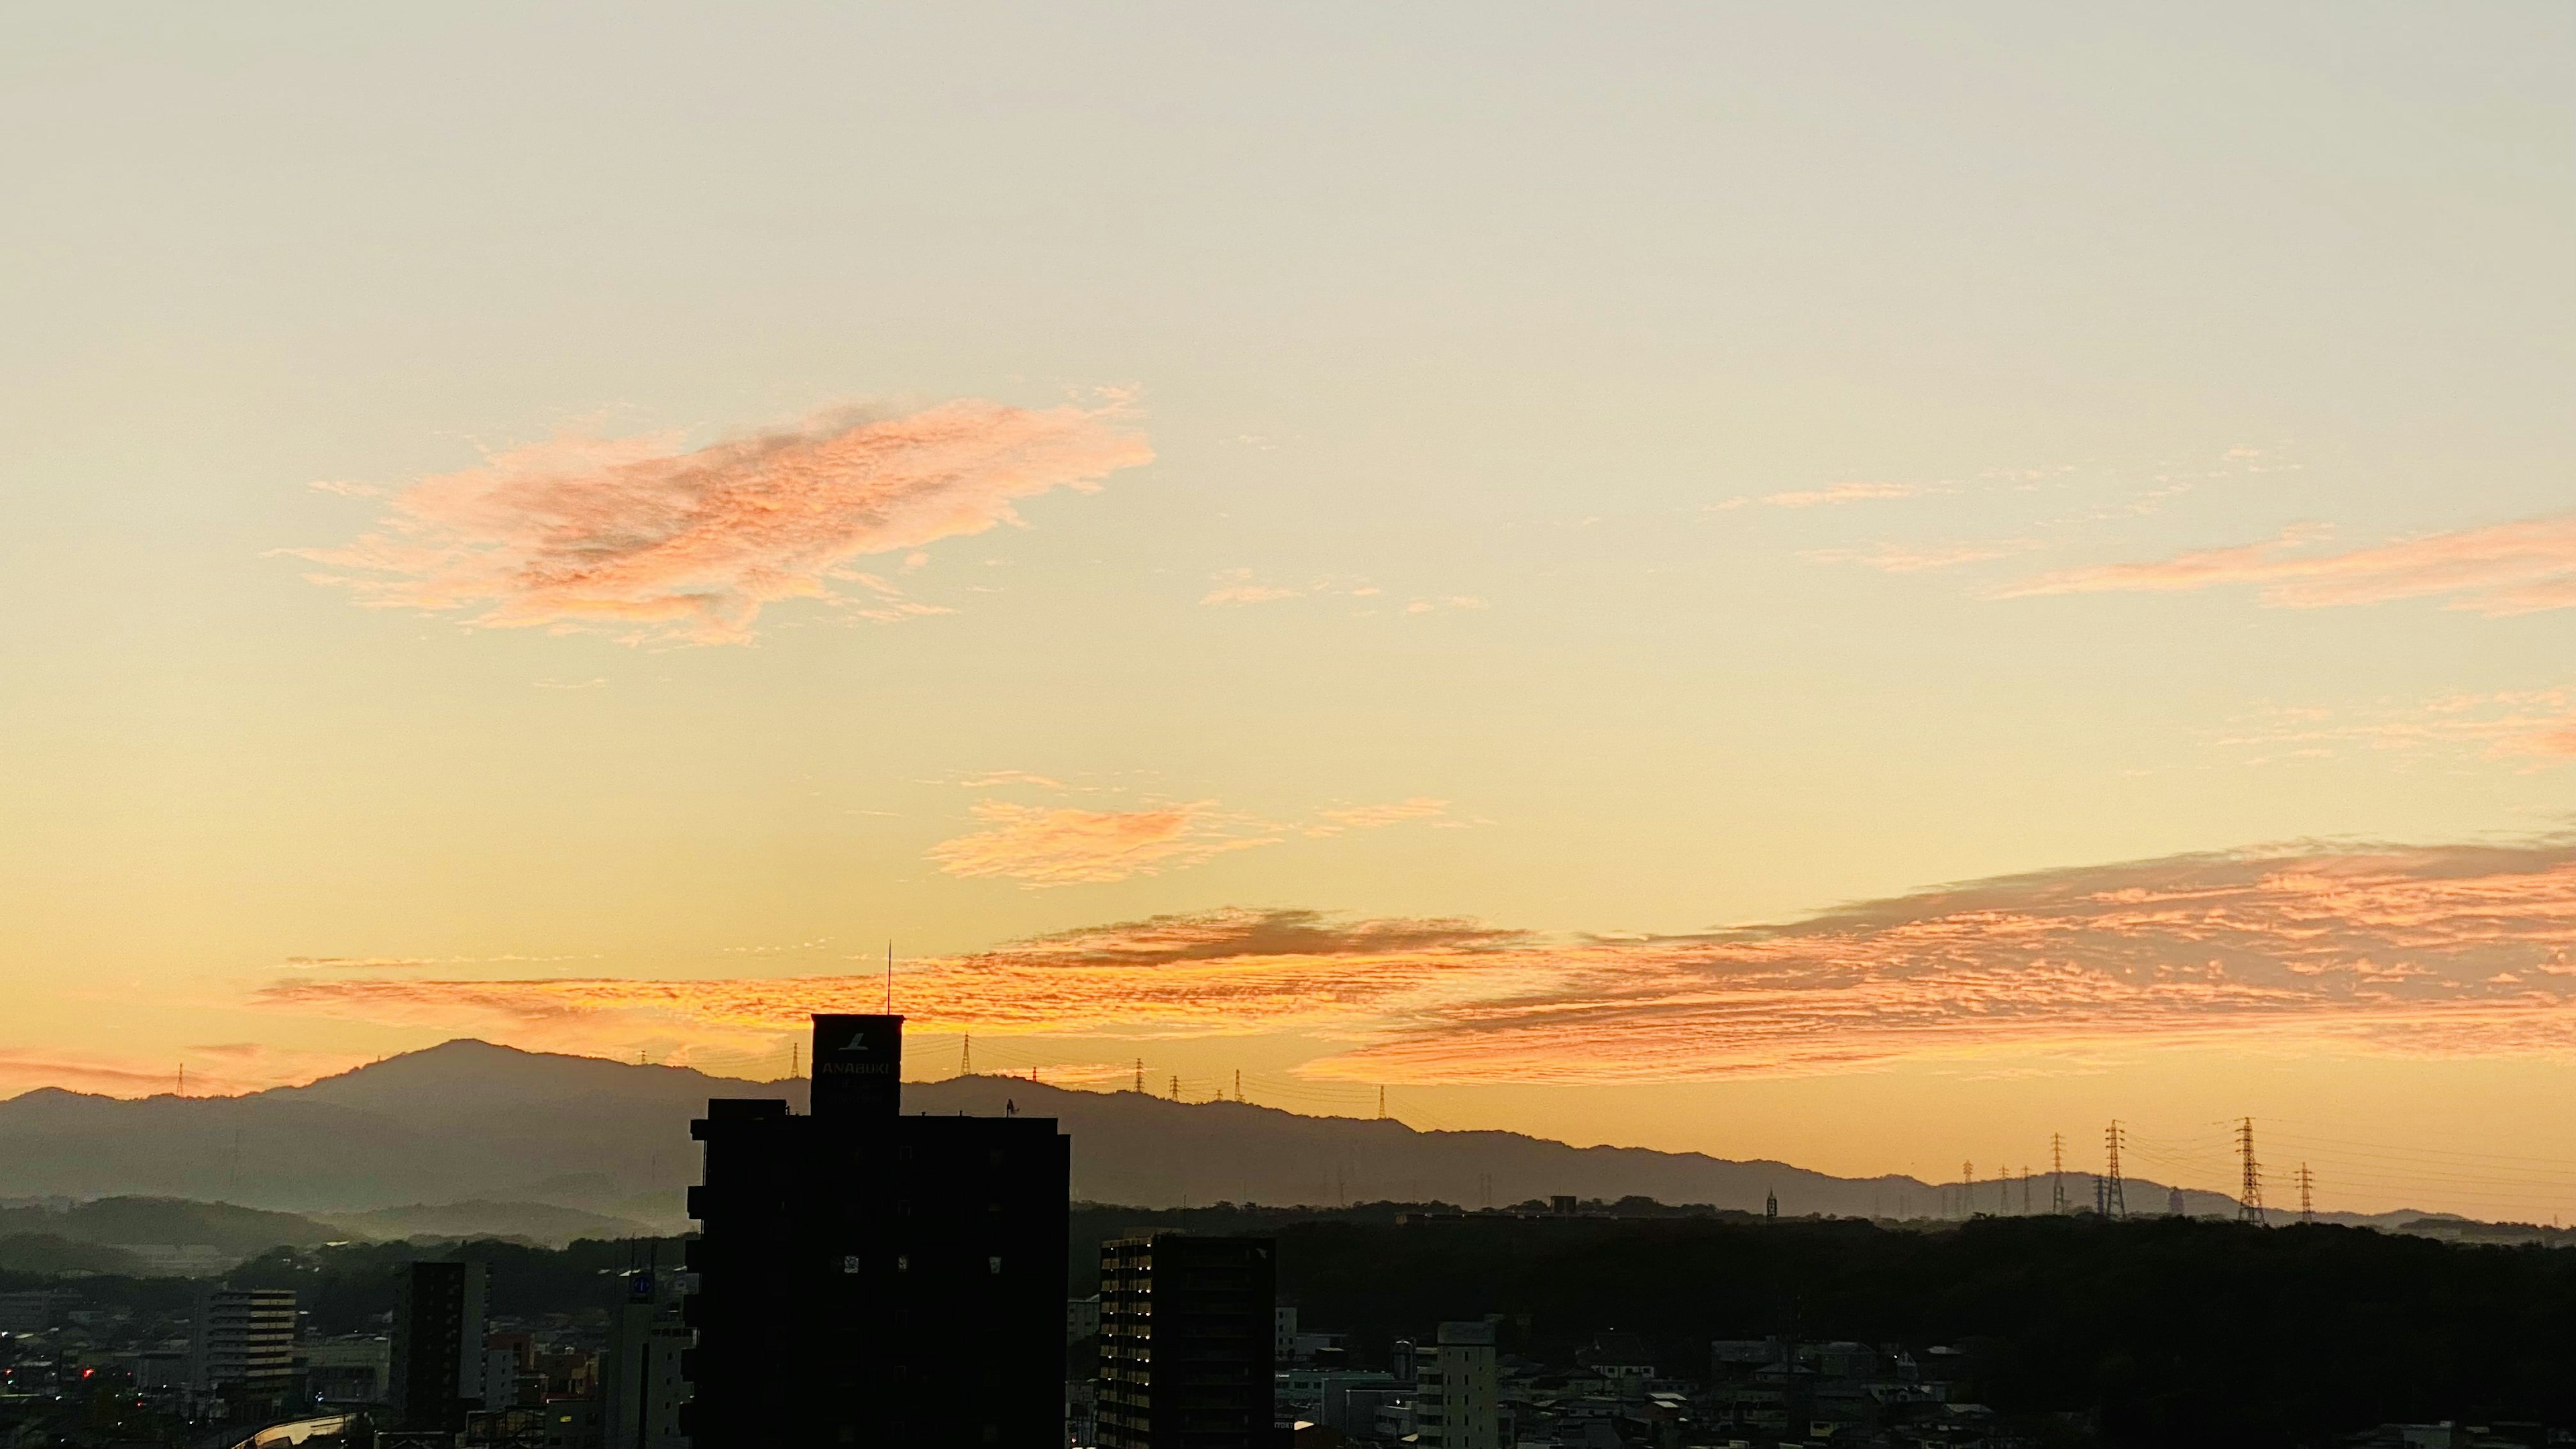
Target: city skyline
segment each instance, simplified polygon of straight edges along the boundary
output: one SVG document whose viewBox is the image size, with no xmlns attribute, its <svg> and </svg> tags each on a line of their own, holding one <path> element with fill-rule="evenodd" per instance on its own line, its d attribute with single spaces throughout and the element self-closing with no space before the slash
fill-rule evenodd
<svg viewBox="0 0 2576 1449">
<path fill-rule="evenodd" d="M 2560 8 L 2093 15 L 1998 3 L 1937 17 L 1643 6 L 1616 15 L 1131 8 L 1016 18 L 858 12 L 246 16 L 132 32 L 67 8 L 33 18 L 0 110 L 34 137 L 8 277 L 0 679 L 0 1090 L 243 1091 L 309 1080 L 451 1037 L 777 1077 L 810 1011 L 904 1012 L 923 1056 L 1091 1086 L 1254 1083 L 1277 1104 L 1407 1120 L 1934 1179 L 2129 1119 L 2229 1190 L 2229 1125 L 2249 1114 L 2368 1166 L 2319 1179 L 2319 1206 L 2576 1214 L 2576 1130 L 2530 1109 L 2576 1083 L 2576 518 L 2569 485 L 2571 20 Z"/>
</svg>

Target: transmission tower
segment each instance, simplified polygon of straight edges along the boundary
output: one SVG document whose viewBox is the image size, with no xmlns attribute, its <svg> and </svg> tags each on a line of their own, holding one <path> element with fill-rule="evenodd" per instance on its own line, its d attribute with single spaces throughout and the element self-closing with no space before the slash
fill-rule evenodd
<svg viewBox="0 0 2576 1449">
<path fill-rule="evenodd" d="M 1138 1058 L 1135 1062 L 1134 1091 L 1141 1096 L 1145 1091 L 1145 1085 L 1142 1059 Z"/>
<path fill-rule="evenodd" d="M 1177 1102 L 1180 1097 L 1180 1083 L 1176 1073 L 1170 1077 L 1170 1099 Z"/>
<path fill-rule="evenodd" d="M 2062 1134 L 2052 1132 L 2052 1214 L 2064 1215 L 2068 1210 L 2064 1179 Z"/>
<path fill-rule="evenodd" d="M 972 1064 L 971 1045 L 971 1032 L 964 1034 L 962 1039 L 960 1076 L 970 1077 L 974 1075 Z"/>
<path fill-rule="evenodd" d="M 2313 1178 L 2308 1165 L 2304 1163 L 2299 1166 L 2297 1178 L 2300 1196 L 2300 1222 L 2311 1223 L 2315 1220 L 2312 1199 Z"/>
<path fill-rule="evenodd" d="M 2102 1215 L 2111 1218 L 2125 1218 L 2126 1210 L 2120 1156 L 2123 1134 L 2121 1124 L 2115 1118 L 2106 1131 L 2106 1169 L 2103 1192 Z"/>
<path fill-rule="evenodd" d="M 1965 1220 L 1974 1216 L 1973 1186 L 1974 1182 L 1972 1161 L 1963 1160 L 1962 1169 L 1962 1179 L 1961 1218 Z"/>
<path fill-rule="evenodd" d="M 2250 1116 L 2241 1120 L 2236 1134 L 2241 1160 L 2241 1182 L 2238 1219 L 2259 1224 L 2268 1223 L 2262 1198 L 2260 1170 L 2255 1153 L 2253 1122 Z"/>
</svg>

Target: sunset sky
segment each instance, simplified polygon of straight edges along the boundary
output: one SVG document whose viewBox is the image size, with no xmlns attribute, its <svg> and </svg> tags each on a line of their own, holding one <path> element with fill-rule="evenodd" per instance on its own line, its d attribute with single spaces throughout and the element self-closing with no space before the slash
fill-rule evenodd
<svg viewBox="0 0 2576 1449">
<path fill-rule="evenodd" d="M 2501 3 L 2434 6 L 782 6 L 28 8 L 0 53 L 9 199 L 0 249 L 0 1090 L 237 1091 L 300 1081 L 455 1036 L 781 1077 L 809 1009 L 874 1009 L 890 942 L 919 1077 L 977 1068 L 1210 1095 L 1410 1120 L 1926 1176 L 2096 1164 L 2108 1120 L 2134 1127 L 2133 1172 L 2232 1192 L 2231 1121 L 2256 1118 L 2276 1199 L 2305 1160 L 2324 1206 L 2575 1220 L 2576 735 L 2576 11 Z"/>
</svg>

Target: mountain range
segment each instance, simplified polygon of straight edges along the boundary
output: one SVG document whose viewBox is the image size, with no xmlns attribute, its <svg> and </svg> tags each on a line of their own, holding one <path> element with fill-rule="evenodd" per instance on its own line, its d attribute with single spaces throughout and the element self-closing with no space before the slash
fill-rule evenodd
<svg viewBox="0 0 2576 1449">
<path fill-rule="evenodd" d="M 349 1237 L 510 1235 L 540 1241 L 686 1230 L 682 1190 L 697 1179 L 697 1152 L 687 1129 L 711 1097 L 779 1097 L 804 1110 L 804 1080 L 753 1082 L 672 1067 L 525 1051 L 460 1039 L 306 1084 L 239 1096 L 120 1099 L 47 1088 L 0 1101 L 0 1198 L 80 1200 L 133 1196 L 195 1199 L 305 1215 Z M 1054 1116 L 1074 1139 L 1073 1194 L 1081 1200 L 1154 1208 L 1232 1201 L 1318 1206 L 1379 1200 L 1495 1207 L 1560 1196 L 1607 1202 L 1633 1196 L 1756 1212 L 1775 1194 L 1784 1215 L 1934 1216 L 1956 1211 L 1959 1188 L 1896 1175 L 1849 1180 L 1781 1163 L 1607 1146 L 1581 1147 L 1504 1131 L 1423 1131 L 1391 1119 L 1320 1117 L 1233 1101 L 1184 1103 L 1133 1091 L 1072 1091 L 1011 1077 L 973 1076 L 903 1085 L 906 1112 Z M 2019 1210 L 2020 1198 L 1987 1181 L 1972 1188 L 1976 1211 Z M 2141 1211 L 2165 1210 L 2168 1188 L 2133 1178 L 2127 1200 Z M 2228 1215 L 2236 1204 L 2218 1192 L 2185 1192 L 2192 1215 Z M 2090 1178 L 2067 1174 L 2069 1197 L 2089 1206 Z M 2034 1184 L 2035 1206 L 2046 1211 L 2050 1184 Z"/>
</svg>

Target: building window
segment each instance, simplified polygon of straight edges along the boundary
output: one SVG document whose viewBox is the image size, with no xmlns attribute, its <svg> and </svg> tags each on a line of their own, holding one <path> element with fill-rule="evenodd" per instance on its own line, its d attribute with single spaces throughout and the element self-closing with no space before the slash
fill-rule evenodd
<svg viewBox="0 0 2576 1449">
<path fill-rule="evenodd" d="M 842 1270 L 845 1275 L 856 1275 L 862 1271 L 862 1261 L 859 1255 L 845 1255 L 842 1261 Z"/>
</svg>

